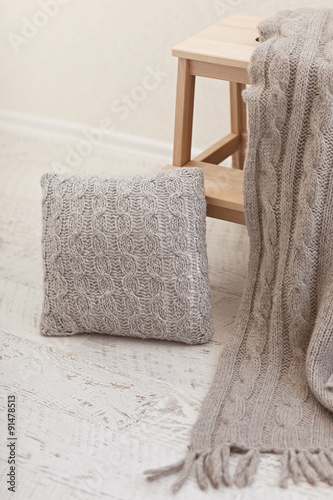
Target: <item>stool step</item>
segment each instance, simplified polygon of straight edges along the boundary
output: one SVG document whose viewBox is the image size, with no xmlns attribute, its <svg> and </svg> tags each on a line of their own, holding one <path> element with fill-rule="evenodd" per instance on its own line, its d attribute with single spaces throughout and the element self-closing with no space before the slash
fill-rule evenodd
<svg viewBox="0 0 333 500">
<path fill-rule="evenodd" d="M 240 170 L 204 162 L 192 160 L 181 167 L 177 167 L 168 165 L 161 170 L 188 167 L 198 167 L 202 169 L 204 174 L 205 191 L 207 204 L 207 216 L 221 219 L 245 225 L 242 182 L 243 182 L 243 172 Z"/>
</svg>

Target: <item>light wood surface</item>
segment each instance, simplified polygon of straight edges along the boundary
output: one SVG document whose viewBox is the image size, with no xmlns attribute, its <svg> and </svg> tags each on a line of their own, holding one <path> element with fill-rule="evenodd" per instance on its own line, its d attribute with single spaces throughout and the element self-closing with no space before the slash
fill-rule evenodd
<svg viewBox="0 0 333 500">
<path fill-rule="evenodd" d="M 216 79 L 221 80 L 231 81 L 243 83 L 250 83 L 250 80 L 248 72 L 246 68 L 242 68 L 234 67 L 226 65 L 222 65 L 194 60 L 189 60 L 189 70 L 191 75 L 197 76 Z"/>
<path fill-rule="evenodd" d="M 195 82 L 195 77 L 189 73 L 189 60 L 181 58 L 178 61 L 177 89 L 175 118 L 174 137 L 174 143 L 173 164 L 177 166 L 182 166 L 190 160 L 191 156 L 192 128 L 193 124 L 193 113 Z"/>
<path fill-rule="evenodd" d="M 207 216 L 213 218 L 238 224 L 245 225 L 244 213 L 239 211 L 211 204 L 207 202 Z"/>
<path fill-rule="evenodd" d="M 234 133 L 230 133 L 205 150 L 194 158 L 192 159 L 195 161 L 205 162 L 209 163 L 218 164 L 227 158 L 237 150 L 239 145 L 239 138 L 238 134 Z"/>
<path fill-rule="evenodd" d="M 208 206 L 208 210 L 207 215 L 229 221 L 241 224 L 245 224 L 244 214 L 242 185 L 243 175 L 242 171 L 218 165 L 196 161 L 191 161 L 186 164 L 186 167 L 198 167 L 202 169 L 204 174 L 204 178 L 206 199 Z M 165 170 L 177 167 L 168 165 L 162 169 Z M 212 207 L 216 207 L 215 211 Z"/>
<path fill-rule="evenodd" d="M 175 46 L 172 51 L 173 55 L 177 57 L 240 68 L 247 68 L 252 53 L 257 43 L 258 32 L 256 26 L 262 18 L 256 16 L 252 16 L 239 14 L 233 14 Z"/>
<path fill-rule="evenodd" d="M 246 87 L 244 84 L 235 82 L 230 82 L 230 112 L 231 132 L 237 135 L 239 140 L 238 149 L 232 156 L 232 167 L 238 169 L 243 169 L 245 157 L 245 153 L 247 133 L 246 105 L 242 98 L 241 93 Z"/>
</svg>

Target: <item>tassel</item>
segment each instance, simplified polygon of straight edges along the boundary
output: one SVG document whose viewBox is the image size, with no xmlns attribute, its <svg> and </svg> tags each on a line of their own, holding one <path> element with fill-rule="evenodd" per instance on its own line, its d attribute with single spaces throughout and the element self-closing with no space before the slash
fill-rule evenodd
<svg viewBox="0 0 333 500">
<path fill-rule="evenodd" d="M 189 451 L 186 456 L 184 462 L 184 464 L 182 468 L 179 473 L 179 475 L 175 482 L 173 483 L 172 488 L 172 492 L 175 493 L 179 490 L 186 480 L 189 474 L 197 455 L 194 451 Z"/>
<path fill-rule="evenodd" d="M 206 456 L 205 465 L 207 476 L 211 484 L 214 488 L 218 488 L 219 485 L 222 479 L 222 465 L 221 450 L 221 446 L 217 447 L 210 453 Z"/>
<path fill-rule="evenodd" d="M 289 450 L 285 450 L 282 455 L 281 458 L 281 469 L 279 482 L 279 486 L 282 488 L 287 488 L 287 486 L 289 475 L 289 461 L 290 457 Z"/>
<path fill-rule="evenodd" d="M 289 453 L 289 467 L 291 474 L 293 480 L 295 484 L 298 484 L 300 480 L 301 472 L 297 457 L 296 451 L 290 448 Z"/>
<path fill-rule="evenodd" d="M 208 486 L 208 479 L 213 488 L 218 488 L 221 482 L 226 486 L 231 486 L 233 482 L 229 469 L 230 455 L 230 446 L 218 446 L 208 453 L 198 453 L 190 449 L 184 459 L 173 464 L 155 469 L 150 469 L 143 472 L 147 475 L 147 480 L 152 481 L 178 472 L 178 476 L 172 486 L 172 490 L 175 494 L 181 487 L 189 476 L 192 466 L 195 465 L 196 480 L 201 490 L 206 490 Z M 280 488 L 287 488 L 288 479 L 290 474 L 295 484 L 298 484 L 302 475 L 310 484 L 315 485 L 320 479 L 333 487 L 333 450 L 302 450 L 289 449 L 275 451 L 282 454 L 280 462 L 281 465 L 279 483 Z M 245 487 L 252 483 L 260 461 L 260 449 L 252 449 L 242 453 L 234 473 L 234 482 L 237 487 Z M 240 452 L 243 450 L 235 450 Z"/>
<path fill-rule="evenodd" d="M 241 457 L 237 465 L 234 475 L 234 480 L 235 484 L 239 487 L 243 487 L 248 485 L 252 483 L 254 477 L 259 463 L 260 457 L 259 450 L 255 449 L 256 450 L 251 450 Z"/>
<path fill-rule="evenodd" d="M 322 467 L 318 467 L 317 471 L 321 476 L 329 485 L 333 486 L 333 473 L 332 466 L 323 450 L 320 450 L 316 458 L 320 464 L 321 466 Z"/>
<path fill-rule="evenodd" d="M 327 482 L 328 479 L 325 473 L 325 468 L 322 463 L 319 459 L 318 454 L 313 453 L 309 452 L 311 451 L 305 450 L 305 455 L 309 463 L 317 474 L 321 479 Z"/>
<path fill-rule="evenodd" d="M 233 482 L 232 479 L 230 472 L 229 466 L 230 458 L 230 450 L 229 446 L 223 446 L 221 450 L 222 470 L 222 479 L 223 483 L 227 486 L 231 486 Z"/>
<path fill-rule="evenodd" d="M 260 459 L 260 455 L 259 450 L 254 450 L 249 466 L 246 471 L 246 481 L 247 479 L 246 485 L 250 485 L 253 481 L 258 468 Z"/>
<path fill-rule="evenodd" d="M 310 484 L 314 485 L 317 483 L 318 479 L 317 473 L 316 473 L 308 459 L 307 455 L 305 451 L 299 451 L 298 456 L 298 462 L 301 470 L 305 478 Z"/>
<path fill-rule="evenodd" d="M 156 469 L 149 469 L 143 472 L 147 475 L 147 480 L 151 481 L 179 472 L 178 477 L 172 486 L 172 490 L 175 494 L 181 487 L 187 478 L 193 463 L 196 457 L 196 453 L 190 450 L 187 454 L 184 459 L 168 466 L 161 467 Z"/>
<path fill-rule="evenodd" d="M 173 464 L 155 469 L 149 469 L 144 471 L 143 473 L 147 475 L 147 480 L 152 481 L 172 474 L 178 472 L 183 468 L 185 460 L 183 459 Z"/>
<path fill-rule="evenodd" d="M 201 490 L 206 490 L 208 485 L 207 478 L 207 476 L 205 468 L 205 460 L 207 455 L 205 454 L 201 454 L 196 460 L 195 464 L 196 466 L 196 476 L 197 482 Z"/>
</svg>

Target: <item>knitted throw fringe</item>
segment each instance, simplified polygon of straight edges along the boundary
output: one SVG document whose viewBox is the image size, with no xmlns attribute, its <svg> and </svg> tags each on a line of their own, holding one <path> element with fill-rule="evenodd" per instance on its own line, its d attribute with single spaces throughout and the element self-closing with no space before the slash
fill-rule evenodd
<svg viewBox="0 0 333 500">
<path fill-rule="evenodd" d="M 172 492 L 176 493 L 184 483 L 191 471 L 195 471 L 196 481 L 201 490 L 206 490 L 209 483 L 214 488 L 234 485 L 238 487 L 243 487 L 251 485 L 258 467 L 261 455 L 267 453 L 280 454 L 280 470 L 279 487 L 287 488 L 288 477 L 291 477 L 295 484 L 299 483 L 301 478 L 313 485 L 322 480 L 333 487 L 333 449 L 261 449 L 241 450 L 236 446 L 219 445 L 212 450 L 199 453 L 190 450 L 184 459 L 172 465 L 155 469 L 146 470 L 147 479 L 151 481 L 176 473 L 179 475 L 172 485 Z M 232 477 L 229 466 L 229 456 L 234 451 L 240 455 Z"/>
<path fill-rule="evenodd" d="M 273 453 L 280 457 L 280 487 L 287 487 L 289 477 L 296 483 L 302 479 L 314 485 L 319 480 L 333 486 L 333 9 L 302 8 L 294 11 L 281 11 L 258 24 L 259 42 L 253 53 L 249 67 L 251 84 L 242 94 L 248 108 L 249 128 L 243 182 L 245 219 L 250 241 L 248 272 L 232 338 L 222 352 L 214 379 L 191 435 L 191 443 L 184 459 L 173 465 L 145 472 L 150 480 L 176 473 L 178 477 L 172 488 L 176 492 L 193 472 L 200 488 L 236 485 L 240 488 L 253 482 L 262 454 Z M 230 454 L 239 457 L 233 475 L 229 469 Z"/>
</svg>

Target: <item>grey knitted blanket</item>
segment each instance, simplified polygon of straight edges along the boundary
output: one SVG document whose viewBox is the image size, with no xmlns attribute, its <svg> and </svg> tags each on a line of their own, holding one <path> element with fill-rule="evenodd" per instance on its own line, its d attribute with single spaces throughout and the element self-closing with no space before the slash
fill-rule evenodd
<svg viewBox="0 0 333 500">
<path fill-rule="evenodd" d="M 173 465 L 146 472 L 150 480 L 173 473 L 178 473 L 174 487 L 175 492 L 193 472 L 200 487 L 236 484 L 240 487 L 251 483 L 263 453 L 273 453 L 280 456 L 280 486 L 286 488 L 289 476 L 295 481 L 305 480 L 313 484 L 320 480 L 333 484 L 333 9 L 305 9 L 282 11 L 262 21 L 258 26 L 260 38 L 249 65 L 251 84 L 243 93 L 249 112 L 249 135 L 243 181 L 245 216 L 250 241 L 250 253 L 247 278 L 231 341 L 222 352 L 215 377 L 191 436 L 191 443 L 184 459 Z M 230 453 L 238 456 L 237 463 L 231 474 L 229 466 Z"/>
</svg>

